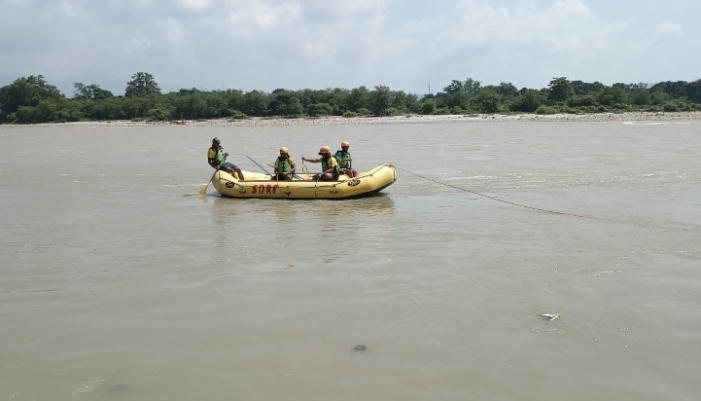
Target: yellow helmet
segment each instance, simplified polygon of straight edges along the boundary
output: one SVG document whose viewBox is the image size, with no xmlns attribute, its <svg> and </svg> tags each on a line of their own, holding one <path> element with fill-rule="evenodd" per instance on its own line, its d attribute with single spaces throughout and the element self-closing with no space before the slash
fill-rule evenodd
<svg viewBox="0 0 701 401">
<path fill-rule="evenodd" d="M 350 145 L 351 144 L 347 141 L 343 141 L 342 143 L 341 141 L 341 147 L 349 147 Z"/>
<path fill-rule="evenodd" d="M 322 146 L 320 149 L 319 154 L 330 154 L 331 152 L 331 150 L 329 146 Z"/>
<path fill-rule="evenodd" d="M 288 152 L 288 148 L 284 147 L 281 147 L 280 149 L 280 153 L 283 154 L 287 154 Z"/>
</svg>

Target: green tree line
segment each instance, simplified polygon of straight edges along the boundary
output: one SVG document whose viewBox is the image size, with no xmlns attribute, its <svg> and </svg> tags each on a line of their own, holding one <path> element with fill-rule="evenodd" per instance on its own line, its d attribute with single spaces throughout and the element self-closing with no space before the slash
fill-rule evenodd
<svg viewBox="0 0 701 401">
<path fill-rule="evenodd" d="M 193 88 L 163 94 L 152 74 L 137 71 L 126 84 L 124 95 L 117 96 L 95 84 L 75 83 L 73 96 L 69 99 L 40 75 L 19 78 L 11 84 L 0 88 L 0 123 L 30 124 L 52 122 L 120 120 L 161 121 L 211 119 L 243 119 L 252 117 L 295 118 L 338 116 L 339 117 L 456 114 L 535 113 L 539 114 L 624 112 L 637 111 L 664 112 L 701 110 L 701 80 L 671 82 L 604 85 L 598 82 L 589 83 L 560 77 L 554 78 L 542 89 L 516 88 L 513 84 L 483 85 L 474 79 L 454 80 L 441 91 L 435 94 L 418 95 L 394 90 L 380 84 L 369 90 L 366 86 L 350 89 L 335 88 L 294 90 L 277 89 L 269 93 L 255 90 L 247 92 L 235 89 L 204 91 Z"/>
</svg>

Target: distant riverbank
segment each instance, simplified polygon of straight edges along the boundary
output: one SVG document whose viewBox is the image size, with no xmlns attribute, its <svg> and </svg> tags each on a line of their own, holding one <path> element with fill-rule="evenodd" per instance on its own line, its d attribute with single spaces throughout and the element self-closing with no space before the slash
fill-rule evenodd
<svg viewBox="0 0 701 401">
<path fill-rule="evenodd" d="M 559 114 L 545 115 L 527 114 L 505 115 L 498 114 L 460 115 L 414 115 L 383 117 L 339 117 L 335 116 L 314 118 L 255 118 L 235 120 L 229 119 L 199 120 L 181 120 L 166 122 L 127 121 L 120 120 L 110 121 L 95 121 L 41 124 L 42 126 L 61 125 L 128 126 L 146 126 L 151 125 L 166 126 L 170 125 L 179 126 L 205 127 L 212 126 L 239 126 L 243 127 L 258 126 L 322 126 L 355 125 L 395 124 L 412 123 L 445 122 L 513 121 L 534 122 L 604 122 L 649 121 L 654 122 L 677 121 L 701 121 L 701 112 L 693 112 L 632 112 L 616 114 L 612 113 L 578 114 Z"/>
</svg>

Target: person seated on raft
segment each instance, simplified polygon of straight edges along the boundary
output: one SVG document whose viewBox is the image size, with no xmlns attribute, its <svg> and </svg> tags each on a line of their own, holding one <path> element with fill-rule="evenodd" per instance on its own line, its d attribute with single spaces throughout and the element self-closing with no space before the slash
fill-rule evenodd
<svg viewBox="0 0 701 401">
<path fill-rule="evenodd" d="M 331 181 L 337 181 L 339 176 L 338 166 L 338 162 L 335 157 L 333 157 L 329 146 L 321 146 L 319 153 L 320 157 L 316 159 L 309 159 L 302 156 L 302 161 L 307 161 L 313 163 L 317 163 L 321 162 L 322 166 L 322 172 L 314 175 L 312 180 Z"/>
<path fill-rule="evenodd" d="M 226 171 L 234 177 L 240 180 L 244 180 L 243 174 L 240 168 L 232 163 L 227 161 L 227 156 L 229 155 L 220 144 L 220 140 L 216 137 L 212 141 L 212 145 L 208 151 L 208 163 L 216 170 L 221 170 Z"/>
<path fill-rule="evenodd" d="M 287 147 L 280 147 L 280 156 L 276 159 L 274 167 L 275 168 L 274 173 L 271 178 L 271 180 L 292 180 L 294 176 L 296 169 L 296 164 L 294 158 L 290 157 L 288 151 Z"/>
<path fill-rule="evenodd" d="M 350 178 L 357 176 L 357 172 L 351 167 L 352 159 L 350 153 L 348 152 L 350 145 L 349 141 L 344 141 L 340 143 L 342 149 L 336 152 L 335 157 L 339 163 L 339 170 L 341 174 L 345 174 Z"/>
</svg>

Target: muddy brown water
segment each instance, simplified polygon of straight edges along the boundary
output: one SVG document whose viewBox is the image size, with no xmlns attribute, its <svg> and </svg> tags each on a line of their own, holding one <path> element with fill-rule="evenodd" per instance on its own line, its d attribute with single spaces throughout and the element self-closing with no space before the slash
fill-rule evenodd
<svg viewBox="0 0 701 401">
<path fill-rule="evenodd" d="M 341 126 L 221 127 L 87 125 L 0 126 L 0 400 L 165 400 L 220 399 L 263 400 L 582 400 L 695 400 L 701 392 L 698 364 L 701 348 L 701 122 L 559 122 L 473 121 Z M 244 154 L 263 164 L 272 161 L 282 145 L 310 172 L 319 166 L 301 163 L 301 156 L 313 157 L 321 144 L 337 148 L 341 140 L 349 140 L 356 170 L 363 171 L 386 161 L 400 167 L 398 181 L 376 197 L 346 201 L 227 200 L 210 189 L 206 197 L 195 196 L 211 175 L 204 156 L 213 136 L 220 137 L 232 160 L 246 170 L 258 169 Z M 538 313 L 561 314 L 558 320 L 543 319 Z M 550 213 L 517 205 L 567 213 Z"/>
</svg>

